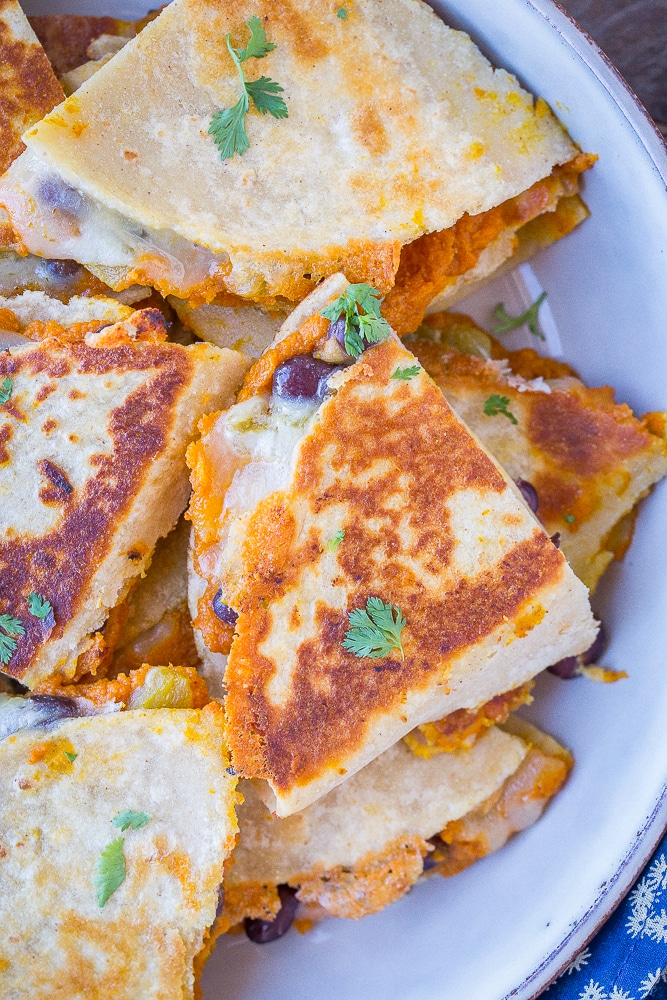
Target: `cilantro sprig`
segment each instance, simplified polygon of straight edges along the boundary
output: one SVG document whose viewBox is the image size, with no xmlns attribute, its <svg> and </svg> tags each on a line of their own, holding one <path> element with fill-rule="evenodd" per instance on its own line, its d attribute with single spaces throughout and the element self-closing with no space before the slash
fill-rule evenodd
<svg viewBox="0 0 667 1000">
<path fill-rule="evenodd" d="M 395 649 L 400 652 L 401 659 L 405 659 L 401 638 L 401 633 L 407 622 L 399 608 L 376 597 L 369 597 L 365 609 L 354 609 L 349 615 L 350 626 L 342 642 L 342 647 L 360 657 L 382 658 L 387 656 Z"/>
<path fill-rule="evenodd" d="M 147 825 L 153 816 L 144 812 L 136 812 L 129 809 L 119 813 L 113 818 L 112 823 L 123 832 L 129 829 L 139 829 Z"/>
<path fill-rule="evenodd" d="M 13 378 L 5 377 L 0 385 L 0 405 L 7 403 L 11 397 L 13 389 Z"/>
<path fill-rule="evenodd" d="M 333 323 L 345 316 L 344 348 L 351 357 L 358 357 L 369 344 L 378 343 L 388 338 L 392 330 L 387 320 L 382 317 L 380 311 L 381 295 L 378 290 L 365 283 L 349 284 L 346 291 L 320 313 Z"/>
<path fill-rule="evenodd" d="M 7 665 L 11 659 L 14 652 L 17 646 L 17 638 L 25 634 L 25 630 L 20 620 L 9 614 L 2 614 L 0 617 L 0 663 Z"/>
<path fill-rule="evenodd" d="M 345 535 L 345 531 L 343 529 L 339 529 L 328 542 L 327 545 L 328 550 L 333 553 L 337 550 L 342 542 Z"/>
<path fill-rule="evenodd" d="M 503 303 L 499 303 L 495 308 L 494 313 L 495 318 L 499 321 L 499 324 L 491 330 L 493 334 L 498 334 L 506 332 L 526 324 L 532 334 L 540 339 L 544 340 L 545 338 L 538 325 L 538 314 L 540 306 L 545 299 L 547 294 L 545 290 L 530 307 L 523 313 L 517 317 L 513 317 L 508 314 Z"/>
<path fill-rule="evenodd" d="M 288 109 L 283 99 L 278 96 L 284 89 L 276 81 L 264 76 L 254 81 L 246 81 L 241 64 L 250 58 L 263 58 L 277 46 L 273 43 L 268 42 L 260 18 L 253 15 L 246 24 L 252 36 L 244 49 L 237 49 L 232 46 L 230 32 L 225 37 L 228 50 L 236 67 L 243 89 L 242 95 L 237 103 L 231 108 L 218 110 L 212 117 L 208 132 L 213 138 L 223 160 L 231 158 L 236 154 L 242 155 L 250 146 L 245 126 L 245 116 L 249 109 L 251 99 L 257 111 L 263 115 L 267 113 L 278 120 L 288 118 Z"/>
<path fill-rule="evenodd" d="M 120 886 L 124 882 L 126 875 L 126 870 L 123 846 L 125 838 L 119 837 L 104 848 L 96 862 L 93 880 L 97 903 L 100 908 L 104 907 L 109 898 Z"/>
<path fill-rule="evenodd" d="M 52 612 L 52 606 L 50 602 L 41 595 L 33 591 L 28 598 L 28 605 L 30 613 L 34 616 L 42 620 L 47 618 Z"/>
<path fill-rule="evenodd" d="M 485 415 L 490 416 L 501 414 L 508 418 L 514 425 L 518 424 L 518 421 L 514 414 L 508 409 L 510 402 L 508 397 L 497 394 L 492 394 L 485 402 L 483 407 Z"/>
<path fill-rule="evenodd" d="M 390 377 L 392 379 L 397 380 L 408 381 L 417 376 L 421 370 L 421 366 L 416 365 L 403 368 L 397 367 Z"/>
</svg>

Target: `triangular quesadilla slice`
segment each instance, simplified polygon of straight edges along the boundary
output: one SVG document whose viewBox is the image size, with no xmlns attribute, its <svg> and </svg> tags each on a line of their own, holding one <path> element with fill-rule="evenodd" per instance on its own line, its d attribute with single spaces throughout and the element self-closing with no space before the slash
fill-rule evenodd
<svg viewBox="0 0 667 1000">
<path fill-rule="evenodd" d="M 580 154 L 543 100 L 536 101 L 504 69 L 495 70 L 465 34 L 447 27 L 422 0 L 358 0 L 342 14 L 309 0 L 297 11 L 272 3 L 243 2 L 228 8 L 217 0 L 175 0 L 72 96 L 23 137 L 30 148 L 2 182 L 0 195 L 25 246 L 34 253 L 79 259 L 115 289 L 139 282 L 197 303 L 239 297 L 268 304 L 301 301 L 323 277 L 343 269 L 352 281 L 372 283 L 386 293 L 397 280 L 398 298 L 419 300 L 421 309 L 466 274 L 487 275 L 515 251 L 517 229 L 541 213 L 554 211 L 560 198 L 576 196 L 579 174 L 593 162 Z M 409 258 L 402 269 L 403 249 L 410 246 Z"/>
<path fill-rule="evenodd" d="M 94 631 L 102 626 L 110 609 L 122 601 L 132 581 L 147 568 L 157 539 L 171 530 L 187 502 L 189 490 L 184 454 L 201 415 L 232 400 L 247 364 L 242 355 L 203 344 L 186 347 L 165 341 L 165 322 L 158 310 L 144 310 L 79 342 L 53 339 L 0 354 L 0 572 L 0 668 L 32 688 L 54 674 L 64 680 L 96 672 L 105 651 Z"/>
<path fill-rule="evenodd" d="M 506 352 L 465 316 L 443 313 L 431 316 L 415 337 L 409 337 L 409 346 L 452 406 L 529 498 L 536 514 L 550 535 L 558 535 L 559 544 L 575 573 L 593 590 L 613 557 L 622 555 L 631 541 L 635 506 L 654 484 L 667 474 L 667 419 L 664 413 L 652 413 L 638 420 L 627 405 L 616 403 L 610 386 L 588 388 L 568 367 L 527 348 L 514 352 Z M 489 400 L 505 401 L 505 405 L 489 415 Z M 484 355 L 476 357 L 465 351 L 466 343 Z"/>
<path fill-rule="evenodd" d="M 203 438 L 187 454 L 193 473 L 194 570 L 206 583 L 195 623 L 212 652 L 230 652 L 225 675 L 228 736 L 234 765 L 242 776 L 264 778 L 267 800 L 280 816 L 299 810 L 363 767 L 416 726 L 463 708 L 477 709 L 499 694 L 517 688 L 550 664 L 588 648 L 597 634 L 585 589 L 529 509 L 514 484 L 455 415 L 437 387 L 381 317 L 376 295 L 366 286 L 352 285 L 334 276 L 292 315 L 273 347 L 249 370 L 235 407 L 202 421 Z"/>
<path fill-rule="evenodd" d="M 0 948 L 0 995 L 47 1000 L 59 995 L 78 1000 L 94 994 L 119 1000 L 194 998 L 196 977 L 211 947 L 210 933 L 219 903 L 224 862 L 233 847 L 236 831 L 234 778 L 226 755 L 219 707 L 211 703 L 202 710 L 139 710 L 43 722 L 34 711 L 31 726 L 0 740 L 0 918 L 4 933 Z"/>
<path fill-rule="evenodd" d="M 535 727 L 513 720 L 509 732 L 493 727 L 470 749 L 426 759 L 415 757 L 401 741 L 343 784 L 296 815 L 280 819 L 270 814 L 250 781 L 239 783 L 244 800 L 238 811 L 239 839 L 226 875 L 223 920 L 230 927 L 245 919 L 248 936 L 257 941 L 273 940 L 288 929 L 291 917 L 310 918 L 331 915 L 356 919 L 379 910 L 402 896 L 426 870 L 450 876 L 500 847 L 514 833 L 534 823 L 565 780 L 573 762 L 569 753 Z"/>
</svg>

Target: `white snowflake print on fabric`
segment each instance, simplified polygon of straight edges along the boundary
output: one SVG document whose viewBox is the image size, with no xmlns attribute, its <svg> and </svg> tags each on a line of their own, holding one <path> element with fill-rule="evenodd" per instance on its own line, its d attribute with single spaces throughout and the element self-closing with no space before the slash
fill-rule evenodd
<svg viewBox="0 0 667 1000">
<path fill-rule="evenodd" d="M 663 908 L 659 914 L 655 914 L 647 917 L 644 933 L 650 938 L 659 943 L 667 943 L 667 914 Z"/>
<path fill-rule="evenodd" d="M 630 993 L 618 988 L 617 986 L 614 986 L 610 994 L 609 995 L 608 1000 L 635 1000 L 635 998 L 630 995 Z"/>
<path fill-rule="evenodd" d="M 661 978 L 662 974 L 662 968 L 658 967 L 656 971 L 652 973 L 647 973 L 646 977 L 640 982 L 640 1000 L 645 1000 L 649 995 L 651 991 Z"/>
<path fill-rule="evenodd" d="M 587 947 L 574 957 L 574 958 L 565 969 L 564 969 L 559 978 L 566 975 L 570 976 L 573 973 L 577 973 L 588 964 L 591 957 L 591 950 Z"/>
<path fill-rule="evenodd" d="M 579 995 L 578 1000 L 609 1000 L 609 997 L 605 989 L 598 983 L 591 979 L 589 983 L 585 986 L 583 991 Z"/>
<path fill-rule="evenodd" d="M 667 861 L 663 853 L 651 866 L 647 873 L 635 887 L 628 897 L 631 910 L 626 922 L 626 931 L 632 938 L 647 937 L 659 943 L 667 943 L 667 914 L 664 908 L 658 909 L 657 904 L 664 901 L 661 896 L 667 888 Z"/>
</svg>

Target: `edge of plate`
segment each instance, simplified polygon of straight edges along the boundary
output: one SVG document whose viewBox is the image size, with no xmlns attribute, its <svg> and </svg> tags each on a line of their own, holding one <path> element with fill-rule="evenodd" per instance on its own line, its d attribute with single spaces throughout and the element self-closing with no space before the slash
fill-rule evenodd
<svg viewBox="0 0 667 1000">
<path fill-rule="evenodd" d="M 584 915 L 574 926 L 563 940 L 521 984 L 507 994 L 504 1000 L 534 1000 L 564 972 L 572 958 L 584 948 L 623 900 L 627 892 L 655 849 L 667 825 L 667 784 L 665 784 L 651 814 L 638 831 L 613 877 L 601 885 L 594 901 Z M 616 104 L 621 114 L 640 140 L 654 167 L 667 186 L 667 143 L 640 100 L 614 65 L 595 41 L 556 0 L 525 0 L 526 5 L 542 17 L 583 62 Z"/>
</svg>

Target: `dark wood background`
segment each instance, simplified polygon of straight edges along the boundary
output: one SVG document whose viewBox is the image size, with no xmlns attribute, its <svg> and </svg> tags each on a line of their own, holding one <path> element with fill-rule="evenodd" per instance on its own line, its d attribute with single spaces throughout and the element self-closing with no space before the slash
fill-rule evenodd
<svg viewBox="0 0 667 1000">
<path fill-rule="evenodd" d="M 667 0 L 560 0 L 561 4 L 590 36 L 595 40 L 621 73 L 646 107 L 665 137 L 667 137 Z"/>
</svg>

